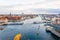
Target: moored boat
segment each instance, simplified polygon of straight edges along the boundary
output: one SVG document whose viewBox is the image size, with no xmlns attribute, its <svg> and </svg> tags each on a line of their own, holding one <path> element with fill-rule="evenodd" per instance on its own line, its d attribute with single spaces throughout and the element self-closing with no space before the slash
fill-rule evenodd
<svg viewBox="0 0 60 40">
<path fill-rule="evenodd" d="M 5 24 L 9 25 L 23 25 L 25 23 L 19 22 L 9 22 Z"/>
</svg>

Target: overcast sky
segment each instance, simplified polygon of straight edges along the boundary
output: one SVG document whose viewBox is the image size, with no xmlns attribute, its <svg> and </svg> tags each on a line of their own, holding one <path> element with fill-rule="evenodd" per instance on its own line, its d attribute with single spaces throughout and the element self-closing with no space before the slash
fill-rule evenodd
<svg viewBox="0 0 60 40">
<path fill-rule="evenodd" d="M 0 0 L 0 10 L 6 10 L 4 9 L 9 10 L 25 10 L 31 8 L 37 8 L 50 9 L 60 9 L 60 0 Z"/>
<path fill-rule="evenodd" d="M 7 6 L 20 4 L 25 4 L 23 5 L 28 4 L 31 4 L 32 5 L 33 3 L 36 8 L 35 4 L 36 4 L 40 7 L 41 6 L 43 8 L 48 8 L 46 7 L 51 8 L 60 8 L 60 0 L 0 0 L 0 6 Z M 29 5 L 25 5 L 27 6 Z"/>
<path fill-rule="evenodd" d="M 12 5 L 21 4 L 31 4 L 44 1 L 46 0 L 0 0 L 0 6 L 8 5 Z"/>
</svg>

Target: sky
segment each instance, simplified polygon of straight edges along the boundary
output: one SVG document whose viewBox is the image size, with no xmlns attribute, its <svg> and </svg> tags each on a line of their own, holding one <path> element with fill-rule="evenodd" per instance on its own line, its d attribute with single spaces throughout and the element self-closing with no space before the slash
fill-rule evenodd
<svg viewBox="0 0 60 40">
<path fill-rule="evenodd" d="M 60 0 L 0 0 L 0 6 L 7 6 L 16 5 L 20 5 L 18 4 L 23 5 L 30 7 L 28 6 L 32 6 L 33 9 L 33 7 L 44 8 L 57 8 L 55 9 L 60 8 Z"/>
<path fill-rule="evenodd" d="M 29 4 L 39 2 L 45 1 L 43 0 L 0 0 L 0 5 L 10 5 L 21 4 Z"/>
<path fill-rule="evenodd" d="M 0 0 L 0 6 L 11 5 L 22 4 L 31 4 L 39 2 L 42 2 L 44 0 Z"/>
<path fill-rule="evenodd" d="M 33 9 L 31 8 L 36 9 L 38 8 L 43 9 L 60 9 L 60 0 L 0 0 L 0 11 L 3 10 L 19 10 L 17 11 L 22 10 Z"/>
</svg>

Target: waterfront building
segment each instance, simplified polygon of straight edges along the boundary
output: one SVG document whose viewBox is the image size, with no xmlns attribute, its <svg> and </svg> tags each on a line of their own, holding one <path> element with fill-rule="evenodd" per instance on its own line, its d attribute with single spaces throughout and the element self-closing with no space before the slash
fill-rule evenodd
<svg viewBox="0 0 60 40">
<path fill-rule="evenodd" d="M 52 19 L 52 23 L 55 24 L 60 24 L 60 18 L 56 18 L 56 17 Z"/>
<path fill-rule="evenodd" d="M 0 18 L 0 23 L 4 23 L 8 22 L 8 19 L 3 16 L 1 17 Z"/>
<path fill-rule="evenodd" d="M 8 16 L 7 18 L 9 22 L 16 22 L 21 20 L 22 16 Z"/>
</svg>

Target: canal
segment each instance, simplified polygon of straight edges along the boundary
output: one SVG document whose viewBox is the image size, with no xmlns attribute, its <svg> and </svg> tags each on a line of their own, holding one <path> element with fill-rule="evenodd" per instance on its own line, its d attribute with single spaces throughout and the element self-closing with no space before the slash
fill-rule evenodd
<svg viewBox="0 0 60 40">
<path fill-rule="evenodd" d="M 28 22 L 26 20 L 25 23 L 23 25 L 5 25 L 5 29 L 1 31 L 0 31 L 0 40 L 13 40 L 15 35 L 19 33 L 22 35 L 21 40 L 60 40 L 60 38 L 56 37 L 55 35 L 52 35 L 51 33 L 47 32 L 45 30 L 46 27 L 44 26 L 44 23 L 41 23 L 41 24 L 32 24 L 32 21 L 34 21 L 34 20 L 32 20 L 30 22 L 29 21 Z M 27 23 L 26 23 L 27 22 Z"/>
</svg>

